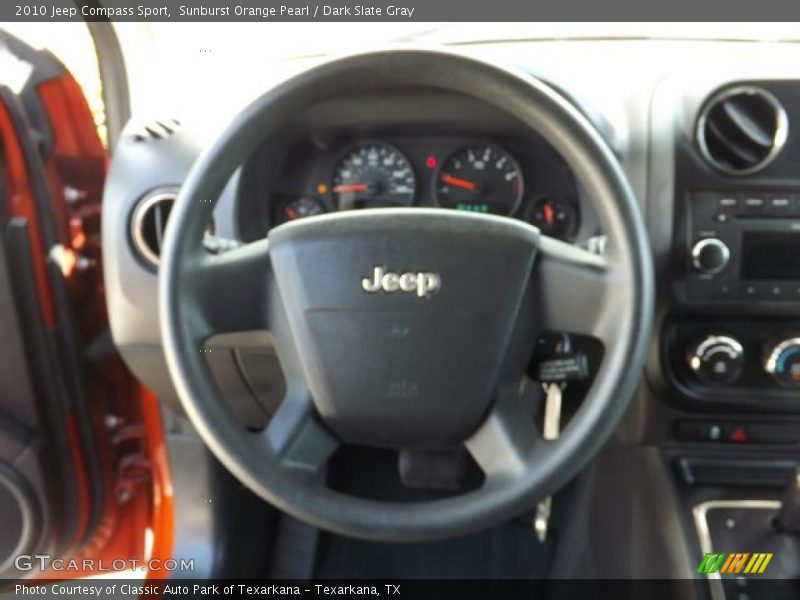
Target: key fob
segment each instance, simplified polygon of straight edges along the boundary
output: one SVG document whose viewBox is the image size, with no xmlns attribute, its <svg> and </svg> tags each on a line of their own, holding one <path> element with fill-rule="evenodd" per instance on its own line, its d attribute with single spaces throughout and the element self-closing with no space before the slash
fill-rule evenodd
<svg viewBox="0 0 800 600">
<path fill-rule="evenodd" d="M 558 383 L 564 383 L 583 380 L 587 378 L 589 373 L 588 360 L 585 354 L 581 353 L 571 353 L 566 355 L 550 358 L 540 361 L 537 366 L 537 380 L 541 382 Z"/>
</svg>

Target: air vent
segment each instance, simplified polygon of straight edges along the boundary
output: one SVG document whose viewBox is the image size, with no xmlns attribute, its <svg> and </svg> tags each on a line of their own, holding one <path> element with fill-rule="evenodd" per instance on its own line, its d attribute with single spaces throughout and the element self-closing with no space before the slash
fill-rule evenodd
<svg viewBox="0 0 800 600">
<path fill-rule="evenodd" d="M 131 221 L 131 238 L 135 249 L 141 258 L 154 267 L 158 266 L 161 249 L 167 222 L 177 196 L 177 191 L 171 190 L 162 190 L 152 192 L 141 199 L 135 209 Z"/>
<path fill-rule="evenodd" d="M 778 154 L 786 141 L 788 130 L 788 122 L 786 112 L 775 96 L 763 89 L 749 86 L 726 89 L 712 97 L 706 104 L 700 115 L 697 125 L 697 139 L 700 150 L 706 160 L 716 168 L 728 174 L 746 175 L 759 171 L 771 162 Z"/>
<path fill-rule="evenodd" d="M 146 124 L 139 129 L 133 132 L 132 136 L 135 141 L 140 142 L 151 140 L 167 139 L 176 133 L 181 125 L 179 121 L 175 119 L 168 119 L 164 120 L 155 120 Z"/>
</svg>

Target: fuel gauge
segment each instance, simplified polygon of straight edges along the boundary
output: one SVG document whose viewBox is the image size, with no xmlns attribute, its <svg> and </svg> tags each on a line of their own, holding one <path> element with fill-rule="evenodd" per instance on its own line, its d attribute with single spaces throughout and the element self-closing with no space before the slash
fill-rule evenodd
<svg viewBox="0 0 800 600">
<path fill-rule="evenodd" d="M 575 207 L 569 202 L 548 197 L 544 197 L 536 201 L 533 207 L 530 219 L 532 224 L 539 228 L 542 234 L 563 239 L 572 235 L 575 231 L 577 225 L 578 217 Z"/>
<path fill-rule="evenodd" d="M 303 196 L 286 202 L 280 209 L 278 217 L 280 222 L 282 223 L 325 213 L 325 209 L 320 202 Z"/>
</svg>

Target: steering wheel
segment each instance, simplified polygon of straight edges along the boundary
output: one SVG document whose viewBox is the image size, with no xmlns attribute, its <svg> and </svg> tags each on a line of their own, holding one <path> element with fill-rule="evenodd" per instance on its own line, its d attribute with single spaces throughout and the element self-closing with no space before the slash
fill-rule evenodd
<svg viewBox="0 0 800 600">
<path fill-rule="evenodd" d="M 460 55 L 437 51 L 397 50 L 351 56 L 316 67 L 274 88 L 245 109 L 193 165 L 171 214 L 162 255 L 159 292 L 161 332 L 169 370 L 186 412 L 210 451 L 247 487 L 280 509 L 315 526 L 344 535 L 383 541 L 420 541 L 475 531 L 517 515 L 565 484 L 601 449 L 632 398 L 641 372 L 652 319 L 654 287 L 650 252 L 643 220 L 617 160 L 592 125 L 576 108 L 540 81 Z M 609 244 L 603 257 L 541 235 L 534 226 L 509 218 L 440 209 L 407 208 L 349 211 L 303 219 L 275 227 L 266 238 L 214 256 L 203 250 L 202 237 L 216 200 L 234 171 L 268 138 L 302 110 L 346 92 L 426 88 L 474 97 L 504 111 L 548 141 L 561 154 L 592 199 Z M 480 486 L 451 497 L 408 503 L 371 500 L 330 489 L 320 475 L 339 444 L 418 449 L 465 447 L 484 474 Z M 250 432 L 239 424 L 220 396 L 201 351 L 209 337 L 220 332 L 269 330 L 287 381 L 286 397 L 264 431 Z M 545 441 L 537 426 L 525 374 L 538 332 L 546 330 L 588 334 L 604 343 L 603 358 L 585 400 L 557 440 Z"/>
</svg>

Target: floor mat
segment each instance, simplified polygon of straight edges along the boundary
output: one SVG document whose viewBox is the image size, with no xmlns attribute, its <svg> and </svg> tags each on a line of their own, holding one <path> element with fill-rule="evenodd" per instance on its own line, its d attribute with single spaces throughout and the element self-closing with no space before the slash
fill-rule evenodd
<svg viewBox="0 0 800 600">
<path fill-rule="evenodd" d="M 323 579 L 354 578 L 403 579 L 497 579 L 542 578 L 546 576 L 551 548 L 549 543 L 541 544 L 536 537 L 530 524 L 516 520 L 477 534 L 436 542 L 413 544 L 387 544 L 362 541 L 325 534 L 320 539 L 315 576 Z"/>
<path fill-rule="evenodd" d="M 388 544 L 358 540 L 322 533 L 319 539 L 314 577 L 335 579 L 344 578 L 431 579 L 444 578 L 448 579 L 543 578 L 547 573 L 551 556 L 552 542 L 540 543 L 532 529 L 532 518 L 517 519 L 478 533 L 442 541 L 411 544 Z M 344 449 L 332 463 L 331 481 L 335 489 L 370 499 L 413 502 L 439 498 L 441 493 L 407 488 L 400 483 L 396 474 L 396 457 L 393 453 Z"/>
</svg>

